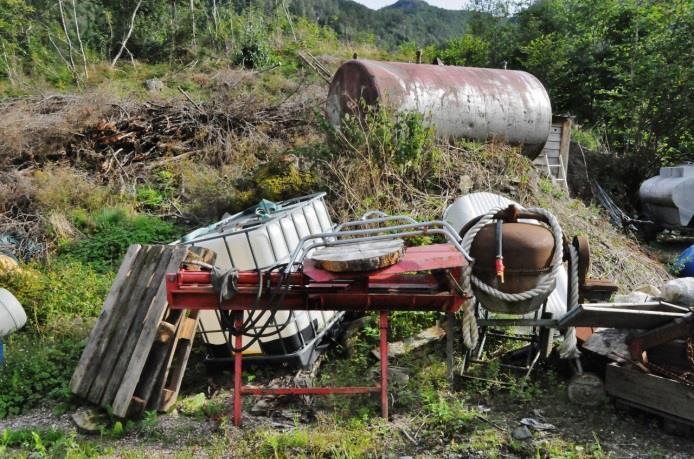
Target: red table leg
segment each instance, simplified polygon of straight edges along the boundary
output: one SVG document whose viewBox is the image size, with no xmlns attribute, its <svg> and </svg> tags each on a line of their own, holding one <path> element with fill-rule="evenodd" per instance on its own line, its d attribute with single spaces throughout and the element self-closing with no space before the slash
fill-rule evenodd
<svg viewBox="0 0 694 459">
<path fill-rule="evenodd" d="M 388 336 L 388 311 L 381 311 L 379 319 L 380 331 L 380 361 L 381 379 L 380 383 L 381 401 L 381 407 L 382 415 L 387 421 L 388 417 Z"/>
<path fill-rule="evenodd" d="M 242 352 L 234 352 L 234 383 L 233 406 L 233 424 L 238 427 L 241 425 L 241 405 L 242 371 Z M 241 329 L 243 321 L 243 311 L 234 311 L 234 326 L 237 330 Z M 243 344 L 242 340 L 243 338 L 241 334 L 235 336 L 235 342 L 234 347 L 240 350 Z"/>
</svg>

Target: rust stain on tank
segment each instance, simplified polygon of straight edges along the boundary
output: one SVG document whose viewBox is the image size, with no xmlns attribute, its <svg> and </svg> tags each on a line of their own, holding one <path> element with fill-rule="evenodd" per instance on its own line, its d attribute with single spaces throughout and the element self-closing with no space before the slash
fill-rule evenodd
<svg viewBox="0 0 694 459">
<path fill-rule="evenodd" d="M 357 60 L 345 62 L 339 69 L 331 82 L 326 109 L 328 118 L 335 126 L 339 126 L 345 114 L 362 115 L 362 105 L 373 107 L 384 107 L 397 112 L 412 111 L 422 113 L 426 121 L 435 128 L 438 136 L 444 138 L 468 138 L 480 140 L 496 139 L 522 145 L 524 153 L 531 157 L 537 156 L 548 137 L 551 121 L 551 106 L 548 94 L 538 79 L 526 72 L 508 70 Z"/>
</svg>

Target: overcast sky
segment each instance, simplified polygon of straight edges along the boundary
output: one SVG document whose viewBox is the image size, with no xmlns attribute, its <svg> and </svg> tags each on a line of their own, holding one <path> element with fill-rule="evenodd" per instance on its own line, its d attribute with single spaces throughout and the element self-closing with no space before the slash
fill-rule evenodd
<svg viewBox="0 0 694 459">
<path fill-rule="evenodd" d="M 424 0 L 428 3 L 434 6 L 447 9 L 462 9 L 465 4 L 468 3 L 468 0 Z M 395 0 L 354 0 L 359 3 L 363 4 L 373 9 L 377 9 L 394 3 L 397 1 Z"/>
</svg>

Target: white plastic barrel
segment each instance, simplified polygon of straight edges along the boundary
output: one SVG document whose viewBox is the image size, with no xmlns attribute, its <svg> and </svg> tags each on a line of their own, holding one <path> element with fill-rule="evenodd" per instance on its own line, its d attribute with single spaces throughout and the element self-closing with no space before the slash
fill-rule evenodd
<svg viewBox="0 0 694 459">
<path fill-rule="evenodd" d="M 26 324 L 27 318 L 26 313 L 19 302 L 14 295 L 4 288 L 0 288 L 0 338 L 6 336 L 15 331 L 20 329 Z"/>
</svg>

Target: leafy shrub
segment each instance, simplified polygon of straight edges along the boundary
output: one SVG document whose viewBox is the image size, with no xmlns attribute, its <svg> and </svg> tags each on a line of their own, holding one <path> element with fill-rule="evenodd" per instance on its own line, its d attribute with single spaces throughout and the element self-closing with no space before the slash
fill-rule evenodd
<svg viewBox="0 0 694 459">
<path fill-rule="evenodd" d="M 427 430 L 439 436 L 446 438 L 458 433 L 473 421 L 475 417 L 475 413 L 465 407 L 463 400 L 456 395 L 452 396 L 435 390 L 428 390 L 423 392 L 424 402 L 424 409 L 429 415 L 426 424 Z"/>
<path fill-rule="evenodd" d="M 43 339 L 22 333 L 11 336 L 7 343 L 6 363 L 0 369 L 0 418 L 18 414 L 40 403 L 45 403 L 46 399 L 65 400 L 70 397 L 69 382 L 72 374 L 81 354 L 83 343 L 65 336 L 59 338 Z"/>
<path fill-rule="evenodd" d="M 295 164 L 285 158 L 273 158 L 257 170 L 253 177 L 257 190 L 256 198 L 263 198 L 275 201 L 286 199 L 311 192 L 315 186 L 316 182 L 316 178 L 312 173 L 299 170 Z"/>
<path fill-rule="evenodd" d="M 54 329 L 77 318 L 97 317 L 112 281 L 113 273 L 100 273 L 90 266 L 74 260 L 58 259 L 44 266 L 30 265 L 27 269 L 15 270 L 0 276 L 0 284 L 14 294 L 27 312 L 29 326 L 39 331 L 48 328 Z"/>
<path fill-rule="evenodd" d="M 151 179 L 150 183 L 138 186 L 136 189 L 136 198 L 138 205 L 147 210 L 158 210 L 169 211 L 172 206 L 171 202 L 175 199 L 175 179 L 174 174 L 170 171 L 164 169 L 156 172 Z"/>
<path fill-rule="evenodd" d="M 200 163 L 183 162 L 173 170 L 178 180 L 176 185 L 180 188 L 176 192 L 177 198 L 181 200 L 180 206 L 183 212 L 188 216 L 201 223 L 208 223 L 218 218 L 225 212 L 229 212 L 238 208 L 238 194 L 233 184 L 233 176 L 229 177 L 224 168 L 214 168 Z"/>
<path fill-rule="evenodd" d="M 69 258 L 78 260 L 91 265 L 99 272 L 105 272 L 116 269 L 121 258 L 131 244 L 167 243 L 176 238 L 178 232 L 172 224 L 158 218 L 146 215 L 137 214 L 133 215 L 120 208 L 102 210 L 95 214 L 76 213 L 75 218 L 78 228 L 89 236 L 85 239 L 68 244 L 61 249 L 61 254 Z"/>
<path fill-rule="evenodd" d="M 94 183 L 86 174 L 70 168 L 48 168 L 35 172 L 32 177 L 33 197 L 38 207 L 43 210 L 50 211 L 66 211 L 78 207 L 90 211 L 94 211 L 114 201 L 114 196 L 107 187 Z"/>
<path fill-rule="evenodd" d="M 277 56 L 275 55 L 269 40 L 273 29 L 276 25 L 269 21 L 267 17 L 253 8 L 249 8 L 242 14 L 240 19 L 242 26 L 238 32 L 237 41 L 238 45 L 233 57 L 234 64 L 249 68 L 261 69 L 272 65 L 278 63 Z"/>
<path fill-rule="evenodd" d="M 364 116 L 360 117 L 345 117 L 340 130 L 336 130 L 326 123 L 322 123 L 332 141 L 332 155 L 351 154 L 364 154 L 372 165 L 380 169 L 384 169 L 390 166 L 395 168 L 398 173 L 403 174 L 418 172 L 424 162 L 431 159 L 435 155 L 434 142 L 434 129 L 425 125 L 424 116 L 418 113 L 404 113 L 394 117 L 383 108 L 375 110 L 368 107 L 363 107 Z"/>
</svg>

